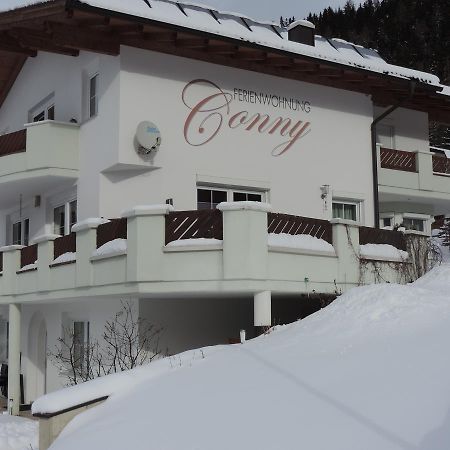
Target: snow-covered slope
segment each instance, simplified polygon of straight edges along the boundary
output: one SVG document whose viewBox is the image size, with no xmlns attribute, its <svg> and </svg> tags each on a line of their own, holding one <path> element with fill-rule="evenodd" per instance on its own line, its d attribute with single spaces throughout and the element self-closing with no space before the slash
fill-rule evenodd
<svg viewBox="0 0 450 450">
<path fill-rule="evenodd" d="M 447 347 L 450 340 L 450 265 L 445 264 L 411 286 L 377 285 L 354 289 L 323 310 L 297 323 L 279 328 L 267 335 L 241 345 L 210 348 L 185 353 L 171 359 L 161 360 L 134 372 L 79 386 L 67 392 L 81 396 L 102 391 L 99 387 L 105 383 L 111 396 L 104 404 L 82 414 L 71 422 L 50 450 L 106 449 L 163 450 L 292 450 L 441 450 L 450 448 L 450 353 Z M 49 411 L 69 397 L 65 394 L 54 394 L 35 403 L 35 410 Z"/>
<path fill-rule="evenodd" d="M 39 450 L 38 445 L 38 431 L 39 425 L 37 421 L 2 414 L 0 417 L 0 450 Z"/>
</svg>

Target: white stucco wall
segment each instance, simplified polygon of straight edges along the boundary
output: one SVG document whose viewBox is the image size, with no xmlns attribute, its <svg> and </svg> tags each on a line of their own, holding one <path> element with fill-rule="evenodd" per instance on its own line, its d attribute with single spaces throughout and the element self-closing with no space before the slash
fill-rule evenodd
<svg viewBox="0 0 450 450">
<path fill-rule="evenodd" d="M 149 323 L 163 328 L 160 341 L 160 349 L 163 351 L 167 350 L 171 356 L 189 349 L 198 348 L 211 345 L 228 344 L 230 339 L 239 339 L 239 331 L 245 328 L 250 338 L 253 332 L 253 297 L 244 298 L 232 297 L 213 298 L 199 297 L 200 298 L 158 299 L 140 299 L 139 306 L 140 316 Z"/>
<path fill-rule="evenodd" d="M 196 209 L 196 180 L 210 180 L 220 183 L 246 186 L 268 186 L 270 190 L 269 200 L 277 211 L 316 217 L 331 217 L 331 207 L 325 212 L 319 186 L 328 183 L 339 196 L 364 198 L 363 217 L 368 224 L 372 222 L 372 199 L 370 149 L 370 126 L 373 111 L 370 98 L 363 95 L 185 59 L 129 48 L 122 48 L 120 135 L 117 162 L 124 164 L 137 164 L 144 168 L 149 165 L 137 155 L 133 146 L 133 139 L 137 124 L 143 120 L 151 120 L 160 128 L 162 135 L 161 149 L 154 159 L 154 165 L 162 168 L 148 173 L 130 172 L 104 176 L 101 185 L 101 214 L 107 216 L 116 214 L 119 209 L 128 207 L 132 203 L 160 203 L 171 197 L 177 209 Z M 183 129 L 190 110 L 182 103 L 183 88 L 191 81 L 199 78 L 208 80 L 216 84 L 225 92 L 233 93 L 235 88 L 249 90 L 308 101 L 312 112 L 306 113 L 233 99 L 230 104 L 230 114 L 223 108 L 219 110 L 223 123 L 215 138 L 205 145 L 195 147 L 186 142 Z M 311 131 L 295 143 L 290 150 L 280 156 L 271 156 L 272 150 L 287 139 L 281 136 L 278 130 L 271 135 L 256 130 L 246 131 L 242 126 L 232 130 L 228 125 L 229 117 L 240 111 L 270 115 L 272 121 L 279 117 L 311 122 Z M 192 106 L 203 98 L 218 92 L 213 86 L 193 87 L 185 96 Z M 200 139 L 197 130 L 200 122 L 195 120 L 188 133 L 192 142 Z M 211 121 L 208 126 L 218 127 Z"/>
<path fill-rule="evenodd" d="M 31 322 L 35 314 L 40 314 L 44 318 L 47 332 L 47 351 L 54 353 L 59 339 L 63 334 L 63 329 L 68 320 L 77 321 L 89 321 L 90 341 L 100 340 L 106 321 L 114 318 L 114 313 L 121 311 L 121 299 L 115 298 L 82 300 L 67 303 L 47 305 L 43 304 L 34 306 L 22 306 L 22 360 L 21 365 L 24 378 L 26 402 L 34 399 L 33 382 L 36 375 L 34 364 L 30 359 L 30 344 L 33 340 Z M 50 392 L 65 386 L 67 381 L 48 357 L 47 362 L 46 389 Z M 138 313 L 138 301 L 131 299 L 122 299 L 129 301 L 136 312 L 136 318 Z"/>
<path fill-rule="evenodd" d="M 412 152 L 418 150 L 425 151 L 429 151 L 429 127 L 428 114 L 424 112 L 411 110 L 404 108 L 399 108 L 380 123 L 394 127 L 395 133 L 395 149 Z M 374 118 L 382 113 L 384 109 L 377 107 L 374 110 Z"/>
</svg>

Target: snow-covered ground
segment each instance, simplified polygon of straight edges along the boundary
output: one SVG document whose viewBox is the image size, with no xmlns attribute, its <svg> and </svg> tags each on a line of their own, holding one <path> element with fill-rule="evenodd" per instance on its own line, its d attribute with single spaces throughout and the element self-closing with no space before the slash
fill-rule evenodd
<svg viewBox="0 0 450 450">
<path fill-rule="evenodd" d="M 321 311 L 297 323 L 277 328 L 269 334 L 243 344 L 192 351 L 156 362 L 131 372 L 104 378 L 42 398 L 35 403 L 34 411 L 50 412 L 83 400 L 110 394 L 110 398 L 103 404 L 80 415 L 71 422 L 52 446 L 50 450 L 78 450 L 82 448 L 117 450 L 125 448 L 136 450 L 224 450 L 237 449 L 258 450 L 325 450 L 448 450 L 450 446 L 450 354 L 447 348 L 450 337 L 450 265 L 445 263 L 412 285 L 373 285 L 352 290 Z"/>
<path fill-rule="evenodd" d="M 33 420 L 16 417 L 3 414 L 4 415 L 0 415 L 0 450 L 39 450 L 38 445 L 38 422 Z"/>
</svg>

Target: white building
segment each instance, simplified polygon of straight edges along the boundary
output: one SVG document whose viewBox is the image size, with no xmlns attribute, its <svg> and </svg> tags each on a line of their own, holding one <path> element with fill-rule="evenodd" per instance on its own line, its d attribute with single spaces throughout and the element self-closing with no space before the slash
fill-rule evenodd
<svg viewBox="0 0 450 450">
<path fill-rule="evenodd" d="M 450 89 L 440 84 L 438 77 L 385 63 L 375 51 L 318 36 L 308 22 L 294 23 L 289 31 L 271 23 L 259 23 L 244 17 L 166 0 L 115 2 L 104 0 L 34 2 L 22 8 L 0 12 L 0 238 L 3 270 L 0 281 L 2 361 L 9 361 L 10 397 L 17 408 L 19 367 L 24 377 L 25 403 L 64 384 L 64 378 L 46 358 L 47 350 L 54 348 L 64 329 L 71 328 L 86 340 L 101 335 L 105 322 L 119 310 L 122 300 L 129 300 L 140 316 L 165 329 L 162 344 L 172 353 L 202 345 L 224 343 L 239 337 L 239 331 L 284 320 L 282 310 L 309 308 L 308 299 L 317 294 L 332 295 L 373 278 L 361 277 L 359 258 L 379 260 L 386 277 L 396 278 L 390 262 L 399 260 L 397 256 L 363 254 L 359 244 L 384 243 L 403 248 L 403 234 L 366 228 L 399 226 L 429 234 L 433 217 L 450 211 L 450 165 L 444 155 L 429 150 L 429 121 L 450 122 Z M 150 154 L 143 155 L 138 125 L 144 123 L 144 134 L 159 131 L 162 140 Z M 302 237 L 297 245 L 280 233 L 322 237 L 322 241 Z M 121 218 L 103 226 L 105 218 Z M 9 320 L 9 359 L 6 348 Z"/>
</svg>

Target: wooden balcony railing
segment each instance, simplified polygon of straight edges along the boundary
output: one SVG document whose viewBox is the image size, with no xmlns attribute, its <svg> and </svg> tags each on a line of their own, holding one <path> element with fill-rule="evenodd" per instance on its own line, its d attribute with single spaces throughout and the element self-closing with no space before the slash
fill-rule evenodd
<svg viewBox="0 0 450 450">
<path fill-rule="evenodd" d="M 99 248 L 106 243 L 116 239 L 127 239 L 127 218 L 121 218 L 119 219 L 111 219 L 110 222 L 100 225 L 97 229 L 97 248 Z"/>
<path fill-rule="evenodd" d="M 403 233 L 396 231 L 388 230 L 384 230 L 367 227 L 359 227 L 359 235 L 360 245 L 369 244 L 387 244 L 391 245 L 400 250 L 406 251 L 406 241 Z"/>
<path fill-rule="evenodd" d="M 22 248 L 21 251 L 21 268 L 22 268 L 29 265 L 35 264 L 37 260 L 38 256 L 38 248 L 37 244 L 35 244 Z"/>
<path fill-rule="evenodd" d="M 450 159 L 449 159 L 444 156 L 437 155 L 433 155 L 432 159 L 433 163 L 433 172 L 439 174 L 441 174 L 450 175 Z"/>
<path fill-rule="evenodd" d="M 26 130 L 22 130 L 4 135 L 0 135 L 0 157 L 12 154 L 24 152 L 26 151 Z"/>
<path fill-rule="evenodd" d="M 59 238 L 54 241 L 54 259 L 56 259 L 60 256 L 66 253 L 76 253 L 76 233 L 70 233 L 69 235 L 63 236 Z"/>
<path fill-rule="evenodd" d="M 201 238 L 211 238 L 223 240 L 223 231 L 222 212 L 216 209 L 213 210 L 204 210 L 180 211 L 172 212 L 166 215 L 165 224 L 165 243 L 179 240 Z"/>
<path fill-rule="evenodd" d="M 416 154 L 412 152 L 391 149 L 382 147 L 380 150 L 380 159 L 382 168 L 410 172 L 417 172 L 416 159 Z"/>
<path fill-rule="evenodd" d="M 284 233 L 293 235 L 306 234 L 326 241 L 332 245 L 332 227 L 331 223 L 325 220 L 304 217 L 277 213 L 268 213 L 268 232 L 278 234 Z"/>
</svg>

